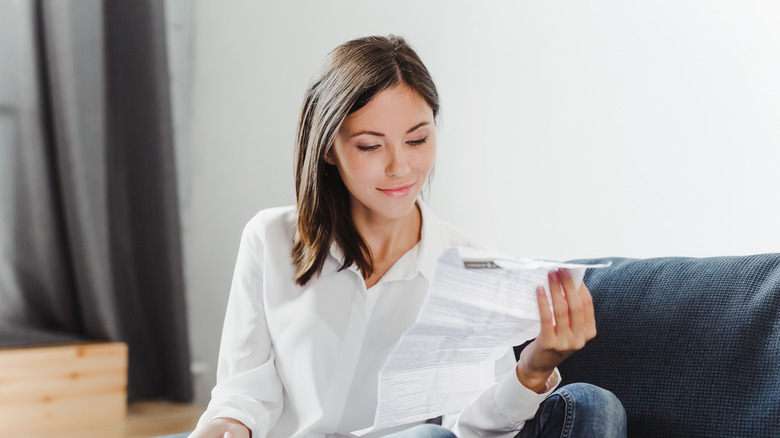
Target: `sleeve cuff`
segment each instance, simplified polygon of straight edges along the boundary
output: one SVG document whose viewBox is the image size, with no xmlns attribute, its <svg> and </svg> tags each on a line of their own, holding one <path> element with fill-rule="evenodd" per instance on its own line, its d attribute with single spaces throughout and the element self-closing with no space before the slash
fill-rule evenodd
<svg viewBox="0 0 780 438">
<path fill-rule="evenodd" d="M 495 400 L 496 406 L 505 417 L 516 423 L 522 422 L 526 421 L 534 416 L 539 406 L 557 387 L 561 381 L 561 375 L 556 367 L 553 372 L 547 380 L 544 393 L 538 394 L 522 385 L 518 379 L 515 373 L 507 373 L 502 380 L 499 381 L 495 390 Z"/>
</svg>

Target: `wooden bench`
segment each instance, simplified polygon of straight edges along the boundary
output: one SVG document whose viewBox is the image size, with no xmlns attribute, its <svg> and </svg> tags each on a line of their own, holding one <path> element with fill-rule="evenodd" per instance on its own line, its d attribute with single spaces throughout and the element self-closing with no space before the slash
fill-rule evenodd
<svg viewBox="0 0 780 438">
<path fill-rule="evenodd" d="M 123 343 L 82 343 L 69 345 L 40 346 L 0 349 L 0 426 L 0 438 L 11 437 L 45 436 L 49 433 L 57 432 L 87 430 L 91 427 L 122 423 L 125 419 L 127 408 L 126 396 L 127 374 L 127 346 Z"/>
</svg>

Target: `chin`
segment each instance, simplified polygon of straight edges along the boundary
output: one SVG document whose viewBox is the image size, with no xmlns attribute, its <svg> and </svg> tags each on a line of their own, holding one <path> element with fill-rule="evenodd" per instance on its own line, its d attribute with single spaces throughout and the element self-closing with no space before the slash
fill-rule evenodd
<svg viewBox="0 0 780 438">
<path fill-rule="evenodd" d="M 371 210 L 375 213 L 390 219 L 402 219 L 408 216 L 412 212 L 415 207 L 417 196 L 411 194 L 405 198 L 382 200 L 382 202 L 378 202 Z"/>
</svg>

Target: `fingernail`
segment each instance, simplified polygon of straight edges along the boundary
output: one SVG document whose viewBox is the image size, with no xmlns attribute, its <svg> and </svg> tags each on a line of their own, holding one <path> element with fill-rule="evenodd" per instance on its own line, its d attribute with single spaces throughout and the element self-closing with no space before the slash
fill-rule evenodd
<svg viewBox="0 0 780 438">
<path fill-rule="evenodd" d="M 537 286 L 536 291 L 537 295 L 542 296 L 546 295 L 545 294 L 545 290 L 544 287 L 540 285 L 541 286 Z"/>
<path fill-rule="evenodd" d="M 569 269 L 565 268 L 561 268 L 559 271 L 559 273 L 560 277 L 565 279 L 570 278 L 571 278 L 571 273 Z"/>
<path fill-rule="evenodd" d="M 227 431 L 226 431 L 223 436 L 223 438 L 232 438 L 233 436 L 231 432 Z"/>
<path fill-rule="evenodd" d="M 551 282 L 558 282 L 559 280 L 559 278 L 557 272 L 553 271 L 552 271 L 548 273 L 548 280 Z"/>
</svg>

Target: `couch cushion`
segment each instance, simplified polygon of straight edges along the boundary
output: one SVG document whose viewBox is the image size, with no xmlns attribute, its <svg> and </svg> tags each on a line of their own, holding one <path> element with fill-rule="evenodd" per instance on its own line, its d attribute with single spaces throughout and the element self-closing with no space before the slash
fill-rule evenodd
<svg viewBox="0 0 780 438">
<path fill-rule="evenodd" d="M 578 260 L 587 263 L 614 262 L 610 268 L 589 270 L 585 280 L 593 295 L 598 329 L 598 336 L 559 366 L 565 383 L 578 381 L 596 384 L 615 393 L 625 406 L 629 420 L 629 436 L 666 436 L 780 436 L 780 253 L 751 256 L 707 258 L 607 259 Z"/>
</svg>

